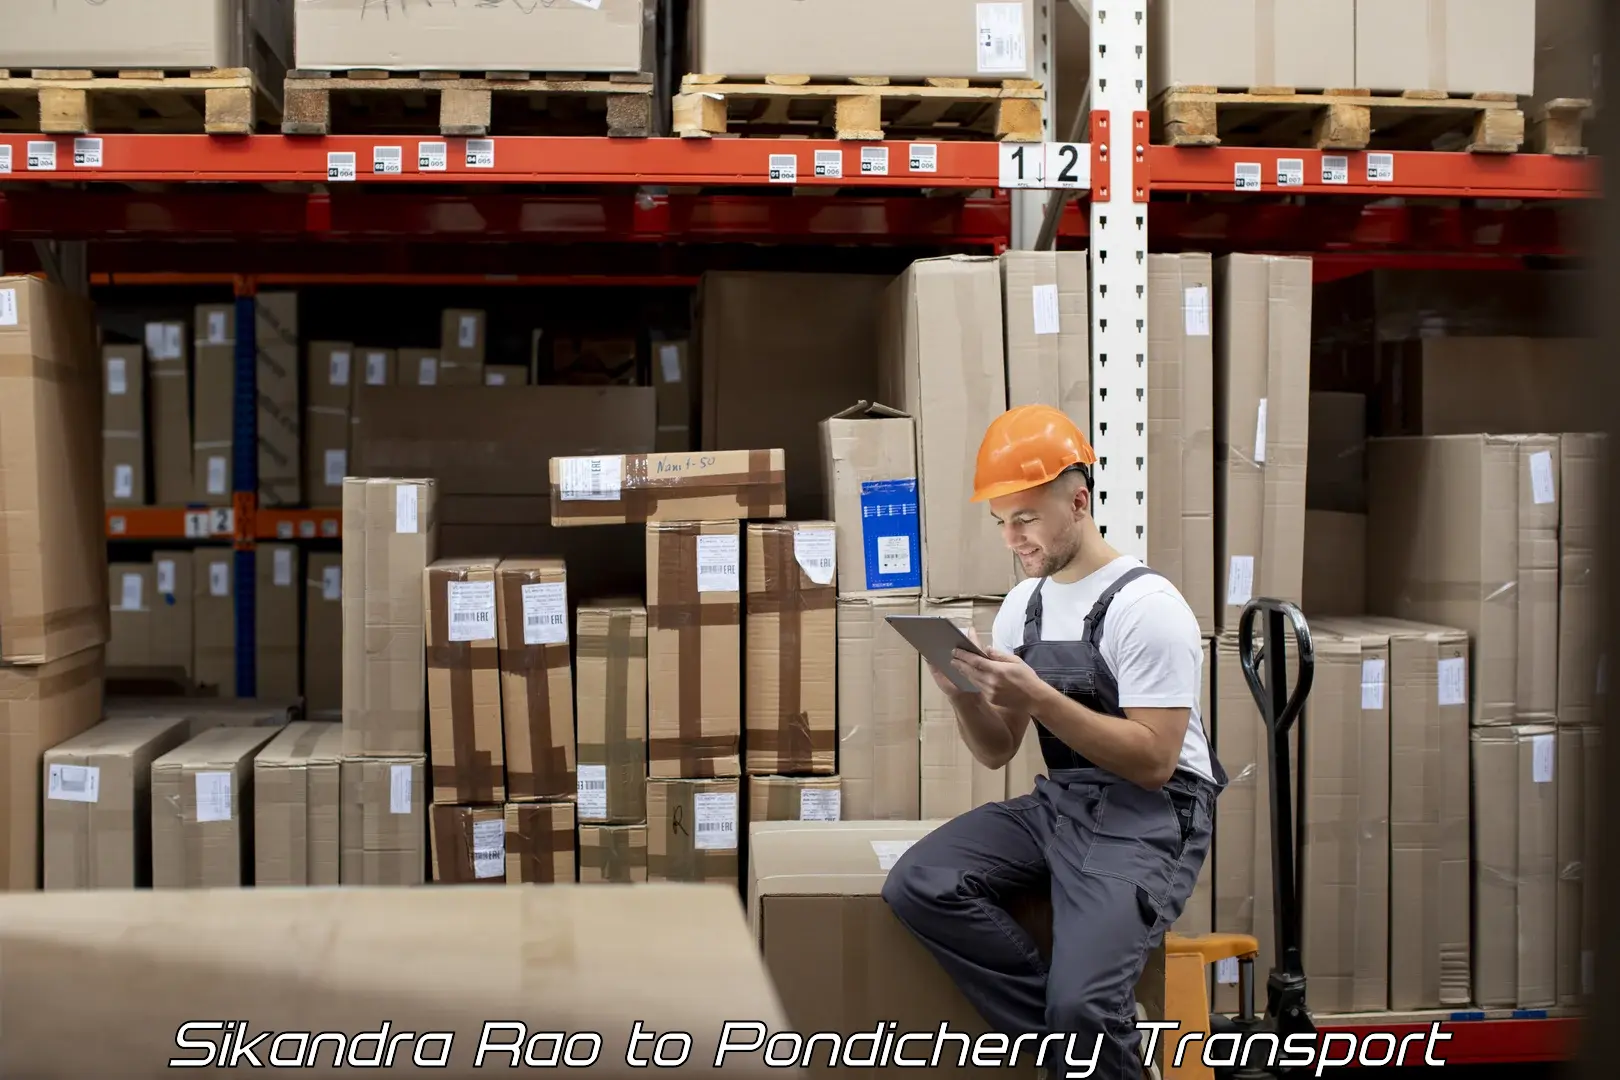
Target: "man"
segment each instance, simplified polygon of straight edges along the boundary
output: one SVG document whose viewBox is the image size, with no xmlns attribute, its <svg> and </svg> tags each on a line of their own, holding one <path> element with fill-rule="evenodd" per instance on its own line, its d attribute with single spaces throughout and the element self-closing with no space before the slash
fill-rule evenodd
<svg viewBox="0 0 1620 1080">
<path fill-rule="evenodd" d="M 1057 409 L 1034 406 L 1011 410 L 992 423 L 979 452 L 973 501 L 986 503 L 1028 576 L 1009 593 L 995 621 L 987 658 L 957 650 L 954 664 L 979 690 L 965 694 L 935 668 L 932 675 L 953 706 L 964 743 L 985 767 L 1000 768 L 1012 759 L 1035 722 L 1046 770 L 1032 794 L 966 812 L 914 844 L 889 872 L 883 896 L 896 915 L 933 954 L 993 1029 L 1008 1035 L 1074 1036 L 1074 1057 L 1086 1061 L 1097 1051 L 1096 1078 L 1141 1076 L 1134 990 L 1148 953 L 1182 912 L 1209 849 L 1214 801 L 1228 780 L 1211 752 L 1198 710 L 1203 654 L 1197 619 L 1173 585 L 1105 542 L 1092 514 L 1094 451 L 1072 422 Z M 1008 900 L 1028 890 L 1049 890 L 1054 917 L 1050 968 L 1031 937 L 1006 913 Z M 1053 1042 L 1042 1065 L 1061 1074 L 1068 1038 Z"/>
</svg>

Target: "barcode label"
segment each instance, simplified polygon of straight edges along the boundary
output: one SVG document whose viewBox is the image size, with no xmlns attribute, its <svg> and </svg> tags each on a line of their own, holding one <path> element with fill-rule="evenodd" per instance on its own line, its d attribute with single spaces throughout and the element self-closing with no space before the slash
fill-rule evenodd
<svg viewBox="0 0 1620 1080">
<path fill-rule="evenodd" d="M 1437 664 L 1438 702 L 1440 706 L 1459 706 L 1466 705 L 1468 701 L 1467 662 L 1464 657 L 1452 657 L 1439 660 Z"/>
<path fill-rule="evenodd" d="M 208 458 L 206 470 L 206 487 L 208 495 L 222 495 L 227 493 L 227 462 L 225 456 L 212 456 Z"/>
<path fill-rule="evenodd" d="M 103 142 L 101 138 L 90 137 L 88 138 L 75 138 L 73 144 L 74 163 L 76 167 L 87 168 L 101 168 L 104 162 L 103 151 Z"/>
<path fill-rule="evenodd" d="M 496 637 L 495 618 L 495 589 L 493 581 L 447 581 L 448 617 L 448 641 L 463 642 L 492 640 Z"/>
<path fill-rule="evenodd" d="M 814 155 L 814 175 L 819 178 L 842 178 L 843 150 L 815 150 Z"/>
<path fill-rule="evenodd" d="M 121 357 L 110 357 L 107 361 L 106 374 L 107 391 L 110 396 L 121 396 L 127 394 L 126 360 Z"/>
<path fill-rule="evenodd" d="M 979 73 L 1021 73 L 1027 67 L 1023 4 L 999 2 L 977 4 L 978 68 Z"/>
<path fill-rule="evenodd" d="M 581 764 L 577 768 L 578 816 L 583 820 L 603 820 L 608 816 L 607 805 L 607 789 L 606 766 Z"/>
<path fill-rule="evenodd" d="M 771 183 L 794 183 L 797 179 L 797 161 L 796 154 L 770 154 L 768 158 L 768 178 Z"/>
<path fill-rule="evenodd" d="M 232 774 L 228 772 L 197 772 L 195 782 L 196 810 L 196 822 L 201 823 L 232 820 Z"/>
<path fill-rule="evenodd" d="M 230 596 L 230 564 L 221 560 L 209 563 L 209 588 L 211 596 L 221 598 Z"/>
<path fill-rule="evenodd" d="M 466 146 L 465 164 L 469 168 L 493 169 L 495 165 L 495 142 L 491 139 L 469 139 Z"/>
<path fill-rule="evenodd" d="M 938 148 L 936 144 L 913 144 L 910 148 L 908 158 L 910 171 L 916 173 L 938 173 Z"/>
<path fill-rule="evenodd" d="M 839 821 L 841 809 L 841 791 L 837 789 L 805 789 L 800 791 L 800 821 Z"/>
<path fill-rule="evenodd" d="M 1349 172 L 1348 158 L 1344 156 L 1326 155 L 1322 159 L 1322 166 L 1321 183 L 1326 184 L 1348 184 Z"/>
<path fill-rule="evenodd" d="M 344 482 L 347 472 L 346 449 L 325 450 L 324 459 L 324 478 L 326 486 L 341 488 Z"/>
<path fill-rule="evenodd" d="M 327 180 L 333 182 L 342 182 L 355 181 L 357 177 L 357 156 L 355 152 L 340 152 L 334 151 L 328 153 L 327 170 Z"/>
<path fill-rule="evenodd" d="M 340 566 L 323 567 L 322 586 L 323 599 L 327 601 L 340 601 L 342 597 L 342 572 Z"/>
<path fill-rule="evenodd" d="M 208 313 L 208 344 L 213 345 L 221 345 L 230 343 L 229 339 L 226 313 L 222 311 L 213 311 Z"/>
<path fill-rule="evenodd" d="M 1262 166 L 1258 163 L 1250 163 L 1240 162 L 1234 164 L 1234 189 L 1240 191 L 1260 191 L 1262 186 Z"/>
<path fill-rule="evenodd" d="M 622 489 L 623 475 L 623 457 L 614 456 L 589 458 L 564 458 L 560 460 L 559 473 L 562 501 L 618 501 Z"/>
<path fill-rule="evenodd" d="M 99 767 L 52 764 L 49 769 L 47 797 L 51 800 L 96 803 L 99 798 Z"/>
<path fill-rule="evenodd" d="M 448 159 L 448 144 L 444 142 L 421 142 L 418 148 L 418 165 L 419 171 L 427 172 L 436 171 L 446 171 Z"/>
<path fill-rule="evenodd" d="M 114 497 L 121 499 L 133 498 L 133 466 L 126 464 L 115 464 L 114 469 Z"/>
<path fill-rule="evenodd" d="M 1387 153 L 1369 153 L 1366 160 L 1366 173 L 1368 182 L 1394 182 L 1395 160 L 1393 154 Z"/>
<path fill-rule="evenodd" d="M 883 577 L 908 575 L 912 572 L 912 565 L 910 537 L 901 535 L 880 536 L 877 541 L 880 573 Z"/>
<path fill-rule="evenodd" d="M 1300 187 L 1304 185 L 1305 179 L 1304 159 L 1285 159 L 1278 159 L 1277 166 L 1277 183 L 1279 187 Z"/>
<path fill-rule="evenodd" d="M 414 534 L 418 532 L 418 498 L 416 485 L 406 483 L 396 487 L 396 534 Z"/>
<path fill-rule="evenodd" d="M 273 551 L 273 583 L 275 587 L 291 587 L 293 580 L 293 550 L 288 548 L 278 548 Z"/>
<path fill-rule="evenodd" d="M 412 813 L 413 801 L 413 770 L 411 765 L 396 764 L 390 766 L 390 813 L 396 815 L 406 815 Z"/>
<path fill-rule="evenodd" d="M 329 367 L 329 384 L 333 386 L 349 386 L 351 363 L 351 354 L 346 350 L 335 350 L 330 354 Z"/>
<path fill-rule="evenodd" d="M 503 876 L 505 871 L 505 822 L 503 818 L 498 820 L 473 822 L 473 867 L 475 879 L 487 879 Z"/>
<path fill-rule="evenodd" d="M 459 318 L 458 335 L 458 346 L 467 350 L 476 347 L 478 339 L 478 317 L 474 315 L 464 315 Z"/>
<path fill-rule="evenodd" d="M 12 153 L 12 148 L 8 145 L 0 145 L 0 174 L 9 174 L 13 172 Z"/>
<path fill-rule="evenodd" d="M 366 379 L 367 385 L 385 385 L 387 381 L 387 354 L 380 352 L 372 352 L 367 354 L 366 361 Z"/>
<path fill-rule="evenodd" d="M 165 559 L 156 561 L 156 586 L 159 593 L 166 596 L 173 596 L 176 591 L 176 565 L 173 559 Z"/>
<path fill-rule="evenodd" d="M 568 615 L 565 582 L 528 584 L 522 585 L 523 637 L 524 645 L 545 645 L 565 643 L 568 639 Z"/>
<path fill-rule="evenodd" d="M 27 166 L 30 171 L 54 171 L 56 167 L 56 145 L 54 141 L 30 141 L 26 144 Z"/>
<path fill-rule="evenodd" d="M 740 592 L 740 562 L 739 537 L 734 534 L 696 537 L 698 586 L 699 593 L 712 592 Z"/>
<path fill-rule="evenodd" d="M 889 151 L 887 147 L 878 146 L 874 147 L 870 146 L 861 148 L 860 165 L 861 174 L 865 176 L 885 176 L 889 174 Z"/>
<path fill-rule="evenodd" d="M 808 578 L 817 585 L 830 585 L 833 579 L 836 565 L 836 534 L 834 530 L 825 528 L 814 529 L 800 528 L 794 532 L 794 547 L 796 560 Z"/>
<path fill-rule="evenodd" d="M 402 174 L 403 169 L 402 165 L 403 155 L 402 147 L 386 146 L 374 147 L 373 170 L 374 174 L 385 175 L 397 175 Z"/>
<path fill-rule="evenodd" d="M 697 850 L 733 850 L 737 848 L 737 794 L 733 792 L 712 792 L 694 794 L 694 814 L 695 820 L 694 845 Z"/>
<path fill-rule="evenodd" d="M 1361 697 L 1361 709 L 1366 710 L 1382 710 L 1384 706 L 1384 694 L 1386 678 L 1385 661 L 1381 658 L 1364 659 L 1362 666 Z"/>
</svg>

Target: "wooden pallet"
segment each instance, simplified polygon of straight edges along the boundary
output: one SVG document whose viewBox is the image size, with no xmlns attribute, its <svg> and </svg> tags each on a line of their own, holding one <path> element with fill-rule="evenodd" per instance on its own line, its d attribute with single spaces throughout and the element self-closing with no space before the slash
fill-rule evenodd
<svg viewBox="0 0 1620 1080">
<path fill-rule="evenodd" d="M 1318 93 L 1298 93 L 1291 87 L 1252 88 L 1245 92 L 1230 92 L 1200 85 L 1169 88 L 1156 99 L 1152 110 L 1155 142 L 1180 147 L 1227 145 L 1242 146 L 1307 147 L 1324 150 L 1465 150 L 1478 153 L 1515 153 L 1525 144 L 1526 124 L 1515 95 L 1491 92 L 1456 98 L 1437 91 L 1410 91 L 1396 95 L 1378 95 L 1365 90 L 1329 90 Z"/>
<path fill-rule="evenodd" d="M 808 76 L 780 75 L 766 77 L 763 82 L 738 82 L 724 76 L 687 75 L 673 102 L 673 131 L 684 138 L 708 138 L 733 133 L 764 136 L 816 136 L 829 129 L 842 140 L 880 140 L 885 138 L 990 139 L 1001 141 L 1041 141 L 1041 105 L 1046 93 L 1038 81 L 1001 79 L 985 84 L 962 78 L 933 78 L 904 83 L 884 77 L 853 78 L 842 82 L 813 82 Z"/>
<path fill-rule="evenodd" d="M 1586 99 L 1559 98 L 1547 101 L 1533 110 L 1529 128 L 1529 143 L 1535 152 L 1563 156 L 1586 156 L 1589 152 L 1585 129 L 1586 122 L 1591 116 L 1594 103 Z"/>
<path fill-rule="evenodd" d="M 442 136 L 469 136 L 547 134 L 606 134 L 617 137 L 646 137 L 653 134 L 654 77 L 647 74 L 582 75 L 517 72 L 488 72 L 478 75 L 456 72 L 399 73 L 377 70 L 327 72 L 296 70 L 286 76 L 282 131 L 290 135 L 325 135 L 340 131 L 368 134 L 411 134 L 435 131 Z"/>
<path fill-rule="evenodd" d="M 273 113 L 278 103 L 266 94 L 249 68 L 222 68 L 182 72 L 151 70 L 96 71 L 88 69 L 38 69 L 25 73 L 0 69 L 0 131 L 72 135 L 119 132 L 166 133 L 251 134 L 255 129 L 260 103 Z"/>
</svg>

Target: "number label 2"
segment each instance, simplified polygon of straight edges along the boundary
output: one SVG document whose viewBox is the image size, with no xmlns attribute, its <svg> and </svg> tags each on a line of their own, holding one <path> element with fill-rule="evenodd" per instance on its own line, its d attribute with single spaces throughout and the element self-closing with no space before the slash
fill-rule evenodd
<svg viewBox="0 0 1620 1080">
<path fill-rule="evenodd" d="M 1054 189 L 1089 189 L 1091 185 L 1091 162 L 1090 147 L 1084 144 L 1068 143 L 1047 143 L 1045 147 L 1045 186 Z"/>
</svg>

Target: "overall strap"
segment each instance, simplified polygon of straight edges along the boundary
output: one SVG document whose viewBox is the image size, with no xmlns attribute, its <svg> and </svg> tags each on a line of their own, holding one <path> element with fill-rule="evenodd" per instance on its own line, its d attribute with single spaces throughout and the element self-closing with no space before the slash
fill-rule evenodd
<svg viewBox="0 0 1620 1080">
<path fill-rule="evenodd" d="M 1135 580 L 1149 575 L 1158 576 L 1155 570 L 1145 566 L 1133 568 L 1122 575 L 1099 597 L 1091 611 L 1086 618 L 1084 626 L 1083 640 L 1094 647 L 1100 645 L 1103 621 L 1110 606 L 1117 593 Z"/>
<path fill-rule="evenodd" d="M 1023 639 L 1023 645 L 1027 648 L 1038 644 L 1042 639 L 1042 629 L 1043 609 L 1042 590 L 1048 578 L 1042 578 L 1036 584 L 1026 605 Z"/>
</svg>

